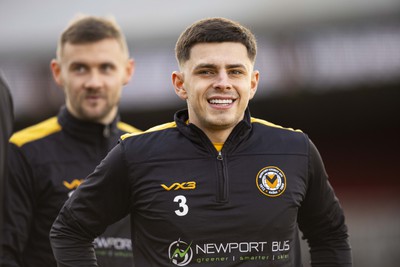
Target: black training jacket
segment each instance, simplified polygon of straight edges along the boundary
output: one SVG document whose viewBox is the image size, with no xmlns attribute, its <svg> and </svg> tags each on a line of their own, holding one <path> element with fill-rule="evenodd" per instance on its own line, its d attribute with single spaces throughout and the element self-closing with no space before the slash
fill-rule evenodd
<svg viewBox="0 0 400 267">
<path fill-rule="evenodd" d="M 64 203 L 73 193 L 87 175 L 92 172 L 112 147 L 116 145 L 120 136 L 125 133 L 140 131 L 135 128 L 116 119 L 109 125 L 105 126 L 100 124 L 82 121 L 75 118 L 63 106 L 58 115 L 14 134 L 10 140 L 9 167 L 10 175 L 6 182 L 5 189 L 4 227 L 2 231 L 2 246 L 4 255 L 0 259 L 0 267 L 18 266 L 23 267 L 51 267 L 56 265 L 49 241 L 49 232 L 52 224 Z M 132 266 L 132 260 L 129 216 L 110 228 L 105 233 L 95 240 L 96 252 L 100 266 Z"/>
<path fill-rule="evenodd" d="M 109 224 L 131 213 L 134 258 L 135 266 L 151 267 L 184 266 L 275 266 L 296 267 L 301 266 L 301 258 L 298 227 L 310 244 L 313 266 L 352 266 L 351 255 L 343 212 L 328 181 L 319 153 L 304 133 L 280 127 L 259 119 L 252 118 L 247 110 L 244 119 L 233 130 L 219 153 L 203 132 L 193 124 L 187 124 L 188 118 L 187 110 L 176 113 L 174 122 L 155 127 L 141 134 L 123 136 L 121 142 L 108 155 L 65 204 L 53 226 L 50 235 L 51 241 L 59 266 L 96 266 L 90 241 Z"/>
</svg>

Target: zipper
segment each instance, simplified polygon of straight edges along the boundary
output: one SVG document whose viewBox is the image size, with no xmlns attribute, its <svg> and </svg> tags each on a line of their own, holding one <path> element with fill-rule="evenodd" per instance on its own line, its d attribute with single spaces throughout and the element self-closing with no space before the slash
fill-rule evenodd
<svg viewBox="0 0 400 267">
<path fill-rule="evenodd" d="M 111 133 L 110 125 L 105 125 L 103 131 L 103 137 L 108 138 L 110 137 Z"/>
<path fill-rule="evenodd" d="M 219 151 L 217 156 L 218 166 L 218 187 L 217 202 L 227 202 L 228 200 L 228 176 L 226 164 L 226 161 L 223 156 L 221 151 Z"/>
<path fill-rule="evenodd" d="M 229 193 L 228 178 L 227 163 L 222 153 L 223 148 L 220 152 L 219 150 L 216 157 L 217 163 L 217 186 L 216 199 L 217 203 L 224 203 L 228 202 L 228 191 Z M 189 124 L 189 127 L 199 135 L 202 141 L 202 144 L 209 148 L 208 151 L 212 153 L 218 152 L 217 151 L 211 141 L 206 135 L 203 131 L 193 124 Z"/>
<path fill-rule="evenodd" d="M 103 129 L 103 137 L 101 141 L 100 146 L 102 158 L 106 157 L 105 156 L 111 148 L 110 146 L 111 144 L 111 139 L 110 139 L 112 132 L 111 128 L 111 124 L 107 124 L 109 125 L 105 125 Z"/>
</svg>

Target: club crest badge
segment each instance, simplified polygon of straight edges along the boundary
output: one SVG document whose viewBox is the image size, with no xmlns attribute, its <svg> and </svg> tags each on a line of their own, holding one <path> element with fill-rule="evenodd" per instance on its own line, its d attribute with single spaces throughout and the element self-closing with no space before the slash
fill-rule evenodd
<svg viewBox="0 0 400 267">
<path fill-rule="evenodd" d="M 269 166 L 264 168 L 259 171 L 256 177 L 256 184 L 261 193 L 267 196 L 272 197 L 276 197 L 281 195 L 285 191 L 286 187 L 286 177 L 283 171 L 278 168 L 274 166 Z"/>
</svg>

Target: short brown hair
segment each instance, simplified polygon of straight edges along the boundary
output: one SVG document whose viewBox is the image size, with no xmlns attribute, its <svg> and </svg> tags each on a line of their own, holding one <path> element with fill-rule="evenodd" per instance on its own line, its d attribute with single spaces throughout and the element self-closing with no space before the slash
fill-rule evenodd
<svg viewBox="0 0 400 267">
<path fill-rule="evenodd" d="M 117 40 L 120 44 L 123 50 L 129 58 L 129 53 L 128 48 L 125 37 L 121 30 L 119 26 L 113 18 L 107 18 L 85 15 L 77 15 L 63 32 L 60 37 L 57 48 L 57 56 L 60 60 L 62 54 L 62 50 L 63 46 L 67 43 L 76 44 L 82 44 L 95 42 L 110 38 Z"/>
<path fill-rule="evenodd" d="M 193 46 L 199 43 L 235 42 L 242 43 L 246 48 L 250 60 L 254 63 L 257 51 L 257 45 L 255 37 L 251 31 L 237 22 L 224 18 L 216 17 L 218 18 L 208 18 L 197 21 L 188 27 L 179 37 L 175 47 L 175 53 L 177 61 L 180 65 L 190 59 L 190 51 Z"/>
</svg>

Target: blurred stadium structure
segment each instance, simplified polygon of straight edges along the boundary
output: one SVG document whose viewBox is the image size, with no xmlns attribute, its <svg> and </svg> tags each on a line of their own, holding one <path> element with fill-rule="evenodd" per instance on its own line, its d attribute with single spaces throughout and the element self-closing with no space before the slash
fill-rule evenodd
<svg viewBox="0 0 400 267">
<path fill-rule="evenodd" d="M 283 0 L 212 1 L 206 0 L 197 2 L 180 0 L 158 1 L 95 1 L 41 1 L 40 5 L 34 2 L 2 0 L 0 4 L 0 66 L 11 86 L 15 104 L 16 130 L 56 114 L 63 101 L 63 93 L 54 85 L 49 68 L 49 61 L 54 55 L 58 36 L 69 20 L 78 12 L 99 15 L 113 15 L 125 31 L 137 68 L 134 78 L 124 91 L 121 106 L 122 118 L 142 129 L 173 119 L 173 111 L 184 106 L 172 90 L 170 73 L 178 68 L 174 57 L 174 44 L 181 31 L 193 21 L 204 17 L 223 16 L 239 21 L 255 31 L 259 44 L 259 52 L 256 67 L 261 71 L 261 81 L 256 98 L 250 105 L 253 116 L 260 117 L 281 125 L 303 129 L 317 145 L 325 161 L 325 165 L 346 213 L 351 236 L 355 266 L 370 267 L 393 267 L 399 265 L 400 227 L 400 175 L 398 171 L 400 144 L 399 138 L 400 118 L 400 0 L 353 1 Z"/>
</svg>

